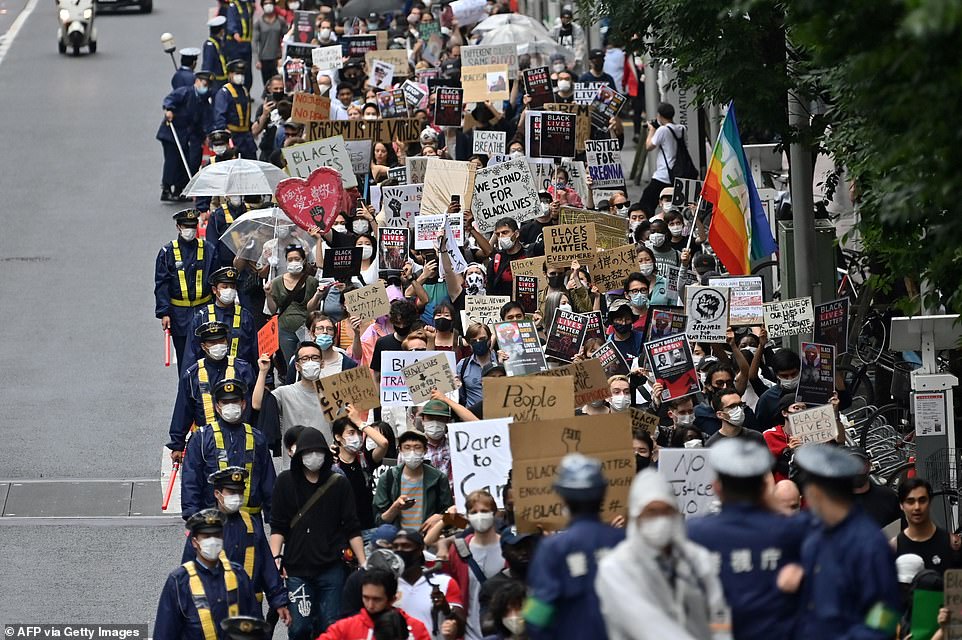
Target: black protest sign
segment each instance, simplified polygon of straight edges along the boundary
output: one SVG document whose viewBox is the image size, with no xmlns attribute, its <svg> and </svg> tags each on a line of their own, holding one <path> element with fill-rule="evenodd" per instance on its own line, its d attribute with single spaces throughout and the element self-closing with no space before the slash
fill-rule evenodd
<svg viewBox="0 0 962 640">
<path fill-rule="evenodd" d="M 621 353 L 612 342 L 606 342 L 589 356 L 599 360 L 604 370 L 607 377 L 618 375 L 628 375 L 629 371 L 628 365 Z"/>
<path fill-rule="evenodd" d="M 562 158 L 573 158 L 576 154 L 576 115 L 571 113 L 551 112 L 544 112 L 541 121 L 541 157 Z"/>
<path fill-rule="evenodd" d="M 315 22 L 318 12 L 310 11 L 299 11 L 294 11 L 294 23 L 293 42 L 303 44 L 309 44 L 313 38 L 315 33 Z"/>
<path fill-rule="evenodd" d="M 327 278 L 332 278 L 336 281 L 346 283 L 353 277 L 360 275 L 362 247 L 357 246 L 353 247 L 332 247 L 327 249 L 324 254 L 323 275 Z"/>
<path fill-rule="evenodd" d="M 579 352 L 583 342 L 587 324 L 587 319 L 580 314 L 560 309 L 556 309 L 547 337 L 547 342 L 545 348 L 545 354 L 570 363 Z"/>
<path fill-rule="evenodd" d="M 547 370 L 547 365 L 537 329 L 532 321 L 499 323 L 495 325 L 495 332 L 497 337 L 499 350 L 503 351 L 508 355 L 508 359 L 503 363 L 507 376 L 520 376 L 538 373 Z"/>
<path fill-rule="evenodd" d="M 677 335 L 657 340 L 649 341 L 645 346 L 649 363 L 649 367 L 656 381 L 663 386 L 662 403 L 671 400 L 699 392 L 699 380 L 695 370 L 692 356 L 686 335 Z"/>
<path fill-rule="evenodd" d="M 530 314 L 535 314 L 538 310 L 538 279 L 536 276 L 516 275 L 513 278 L 515 286 L 515 300 L 521 305 L 523 312 Z"/>
<path fill-rule="evenodd" d="M 464 93 L 463 88 L 445 87 L 437 87 L 435 94 L 434 125 L 444 127 L 460 127 L 462 122 L 463 101 Z"/>
<path fill-rule="evenodd" d="M 408 259 L 410 238 L 408 228 L 391 228 L 379 227 L 379 273 L 384 277 L 399 275 Z"/>
<path fill-rule="evenodd" d="M 341 36 L 340 41 L 342 48 L 343 55 L 352 58 L 364 58 L 367 52 L 377 50 L 377 36 L 373 34 L 360 34 L 356 35 L 351 35 Z"/>
<path fill-rule="evenodd" d="M 605 340 L 601 311 L 593 311 L 583 314 L 586 320 L 586 325 L 584 341 L 594 339 Z"/>
<path fill-rule="evenodd" d="M 831 397 L 835 390 L 835 351 L 834 346 L 807 342 L 801 342 L 801 363 L 799 383 L 796 392 L 796 400 L 808 404 L 821 405 L 830 402 Z"/>
<path fill-rule="evenodd" d="M 539 68 L 527 69 L 522 72 L 522 76 L 525 94 L 530 98 L 529 104 L 526 106 L 531 109 L 539 109 L 547 103 L 554 101 L 554 96 L 548 67 L 537 67 Z"/>
<path fill-rule="evenodd" d="M 849 301 L 846 297 L 815 306 L 814 333 L 814 342 L 834 345 L 837 354 L 847 353 L 848 349 L 849 317 Z"/>
</svg>

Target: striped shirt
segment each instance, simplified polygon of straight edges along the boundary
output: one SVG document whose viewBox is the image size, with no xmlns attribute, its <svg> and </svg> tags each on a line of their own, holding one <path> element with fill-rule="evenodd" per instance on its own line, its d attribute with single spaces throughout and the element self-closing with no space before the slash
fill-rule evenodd
<svg viewBox="0 0 962 640">
<path fill-rule="evenodd" d="M 402 511 L 401 522 L 402 528 L 408 528 L 419 529 L 424 521 L 424 503 L 423 478 L 413 481 L 404 476 L 402 471 L 401 482 L 401 493 L 409 498 L 416 501 L 414 505 L 410 508 Z"/>
</svg>

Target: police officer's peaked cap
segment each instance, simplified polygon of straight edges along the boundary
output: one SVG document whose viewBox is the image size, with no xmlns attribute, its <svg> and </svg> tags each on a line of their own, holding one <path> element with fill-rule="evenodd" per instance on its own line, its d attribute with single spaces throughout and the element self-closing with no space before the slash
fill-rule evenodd
<svg viewBox="0 0 962 640">
<path fill-rule="evenodd" d="M 195 336 L 202 341 L 206 341 L 217 340 L 228 337 L 229 333 L 229 328 L 225 323 L 217 321 L 211 321 L 200 325 L 195 331 Z"/>
<path fill-rule="evenodd" d="M 205 80 L 209 82 L 213 78 L 213 74 L 208 71 L 198 71 L 194 73 L 195 78 Z"/>
<path fill-rule="evenodd" d="M 708 452 L 708 459 L 711 466 L 718 474 L 735 478 L 750 478 L 763 476 L 771 471 L 774 460 L 768 448 L 756 442 L 741 438 L 725 438 L 711 447 Z"/>
<path fill-rule="evenodd" d="M 234 616 L 222 620 L 220 624 L 222 630 L 233 640 L 262 640 L 270 629 L 270 625 L 265 621 L 254 617 L 246 616 Z"/>
<path fill-rule="evenodd" d="M 241 59 L 235 59 L 227 62 L 227 70 L 231 72 L 238 72 L 238 73 L 246 71 L 247 65 L 245 61 Z"/>
<path fill-rule="evenodd" d="M 599 460 L 585 456 L 579 453 L 571 453 L 562 458 L 558 471 L 558 476 L 554 484 L 555 490 L 564 498 L 570 500 L 598 500 L 603 498 L 607 486 L 607 482 L 603 474 L 601 464 Z"/>
<path fill-rule="evenodd" d="M 794 463 L 802 470 L 811 476 L 835 480 L 842 480 L 856 476 L 863 471 L 864 463 L 849 452 L 838 447 L 827 444 L 809 444 L 799 448 L 794 455 Z"/>
<path fill-rule="evenodd" d="M 221 532 L 223 530 L 225 521 L 224 515 L 218 509 L 209 508 L 200 511 L 191 516 L 186 522 L 186 526 L 192 535 L 203 533 Z"/>
<path fill-rule="evenodd" d="M 195 59 L 201 55 L 201 50 L 197 48 L 191 47 L 183 48 L 178 51 L 182 59 Z"/>
<path fill-rule="evenodd" d="M 207 22 L 207 26 L 212 29 L 217 29 L 224 26 L 226 23 L 226 16 L 216 16 Z"/>
<path fill-rule="evenodd" d="M 247 390 L 247 385 L 238 379 L 228 378 L 217 383 L 214 388 L 213 393 L 214 399 L 218 401 L 225 400 L 231 400 L 242 399 L 246 396 Z"/>
<path fill-rule="evenodd" d="M 230 131 L 222 129 L 211 132 L 208 136 L 209 140 L 211 144 L 218 144 L 216 143 L 226 144 L 230 141 L 231 137 Z"/>
<path fill-rule="evenodd" d="M 241 490 L 245 489 L 245 484 L 248 478 L 249 474 L 247 470 L 241 467 L 235 466 L 230 466 L 210 474 L 207 479 L 209 484 L 216 488 L 231 488 Z"/>
<path fill-rule="evenodd" d="M 190 208 L 179 211 L 172 216 L 172 219 L 179 224 L 187 226 L 198 225 L 200 217 L 200 212 L 194 208 Z"/>
<path fill-rule="evenodd" d="M 218 269 L 211 274 L 208 280 L 209 284 L 214 285 L 221 283 L 235 284 L 238 276 L 238 269 L 229 266 Z"/>
</svg>

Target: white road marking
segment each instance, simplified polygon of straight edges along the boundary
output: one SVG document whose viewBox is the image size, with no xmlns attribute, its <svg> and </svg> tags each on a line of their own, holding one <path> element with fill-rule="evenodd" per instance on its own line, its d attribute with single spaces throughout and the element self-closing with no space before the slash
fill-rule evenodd
<svg viewBox="0 0 962 640">
<path fill-rule="evenodd" d="M 22 10 L 6 33 L 0 36 L 0 65 L 2 63 L 13 42 L 23 25 L 32 13 L 38 4 L 40 0 L 29 0 L 23 10 Z"/>
</svg>

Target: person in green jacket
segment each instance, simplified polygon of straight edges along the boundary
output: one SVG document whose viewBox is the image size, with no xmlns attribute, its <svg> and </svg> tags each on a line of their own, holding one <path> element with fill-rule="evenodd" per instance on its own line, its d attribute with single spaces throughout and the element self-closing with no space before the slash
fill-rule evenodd
<svg viewBox="0 0 962 640">
<path fill-rule="evenodd" d="M 443 514 L 453 503 L 450 485 L 445 474 L 424 462 L 427 449 L 427 437 L 419 431 L 409 430 L 398 436 L 398 465 L 388 470 L 379 480 L 373 504 L 376 525 L 387 523 L 404 528 L 426 530 L 441 520 Z"/>
</svg>

